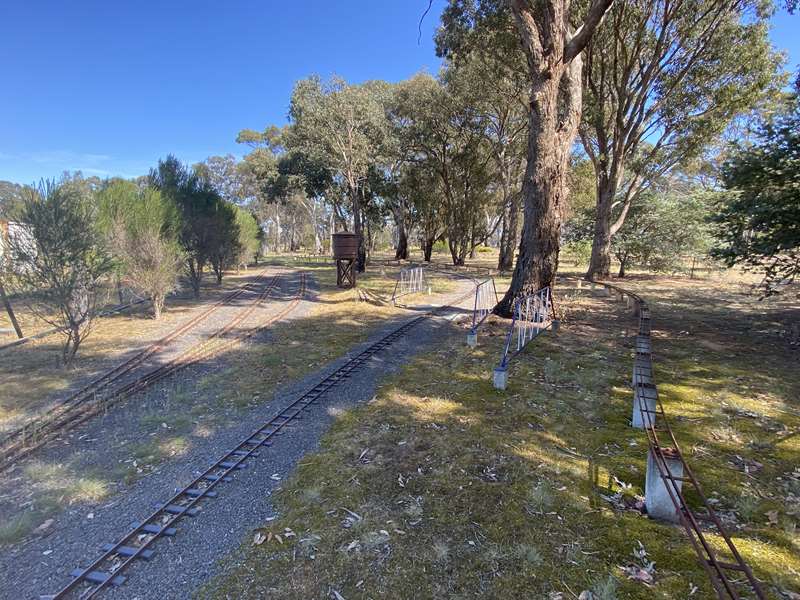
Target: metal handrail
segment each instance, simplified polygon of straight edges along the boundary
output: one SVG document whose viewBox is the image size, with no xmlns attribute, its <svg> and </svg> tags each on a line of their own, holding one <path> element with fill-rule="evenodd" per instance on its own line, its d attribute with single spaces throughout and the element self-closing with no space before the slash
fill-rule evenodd
<svg viewBox="0 0 800 600">
<path fill-rule="evenodd" d="M 471 332 L 475 333 L 480 326 L 491 313 L 493 308 L 498 302 L 498 297 L 496 288 L 494 278 L 490 277 L 476 285 Z M 493 301 L 490 300 L 491 306 L 487 306 L 490 304 L 484 301 L 488 298 L 491 299 L 493 295 Z M 491 283 L 491 290 L 487 289 Z M 478 319 L 479 314 L 483 316 Z"/>
<path fill-rule="evenodd" d="M 532 293 L 526 294 L 517 298 L 514 303 L 512 321 L 507 335 L 499 367 L 504 370 L 510 361 L 520 353 L 529 342 L 543 332 L 552 327 L 554 314 L 551 289 L 549 286 Z M 517 339 L 517 348 L 512 353 L 511 348 L 514 331 L 519 331 Z M 520 327 L 520 322 L 526 323 Z M 531 322 L 537 325 L 530 326 Z"/>
</svg>

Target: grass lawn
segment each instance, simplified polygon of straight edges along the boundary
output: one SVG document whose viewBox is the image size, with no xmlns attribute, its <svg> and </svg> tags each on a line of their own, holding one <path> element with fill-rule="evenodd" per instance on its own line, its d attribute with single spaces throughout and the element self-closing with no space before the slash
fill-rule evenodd
<svg viewBox="0 0 800 600">
<path fill-rule="evenodd" d="M 587 291 L 562 294 L 563 326 L 557 335 L 543 335 L 512 364 L 509 389 L 497 393 L 489 381 L 503 341 L 504 323 L 490 321 L 474 351 L 466 348 L 463 328 L 384 382 L 375 400 L 343 414 L 325 437 L 320 452 L 306 458 L 276 496 L 278 516 L 243 542 L 246 557 L 197 594 L 204 598 L 559 598 L 625 598 L 711 598 L 714 594 L 681 529 L 647 519 L 636 507 L 644 486 L 646 437 L 629 426 L 632 396 L 629 386 L 635 319 L 620 303 Z M 628 282 L 650 300 L 653 317 L 656 378 L 667 410 L 687 457 L 770 598 L 792 598 L 788 592 L 800 593 L 800 536 L 796 528 L 800 511 L 800 409 L 797 354 L 779 335 L 781 307 L 768 311 L 734 285 L 655 278 Z M 649 586 L 626 576 L 652 563 L 653 582 Z"/>
</svg>

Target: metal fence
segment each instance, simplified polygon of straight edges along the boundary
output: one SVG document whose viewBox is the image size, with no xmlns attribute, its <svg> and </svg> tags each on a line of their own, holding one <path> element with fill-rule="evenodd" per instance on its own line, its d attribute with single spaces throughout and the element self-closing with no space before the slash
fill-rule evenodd
<svg viewBox="0 0 800 600">
<path fill-rule="evenodd" d="M 471 333 L 475 333 L 480 325 L 484 322 L 498 302 L 498 298 L 495 283 L 492 277 L 481 282 L 476 286 L 475 293 Z"/>
<path fill-rule="evenodd" d="M 424 267 L 408 267 L 400 270 L 392 296 L 391 300 L 393 304 L 401 297 L 428 290 L 428 280 Z"/>
<path fill-rule="evenodd" d="M 505 369 L 509 361 L 522 351 L 527 344 L 541 333 L 553 326 L 554 316 L 552 296 L 550 286 L 533 293 L 527 294 L 518 298 L 514 305 L 512 322 L 510 326 L 500 363 L 498 368 Z"/>
</svg>

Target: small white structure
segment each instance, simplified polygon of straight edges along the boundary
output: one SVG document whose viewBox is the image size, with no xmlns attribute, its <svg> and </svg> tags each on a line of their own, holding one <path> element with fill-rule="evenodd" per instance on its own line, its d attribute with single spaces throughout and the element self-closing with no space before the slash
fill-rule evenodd
<svg viewBox="0 0 800 600">
<path fill-rule="evenodd" d="M 22 249 L 27 253 L 31 255 L 36 255 L 36 245 L 32 235 L 25 225 L 14 221 L 0 220 L 0 265 L 5 265 L 10 264 L 13 270 L 18 272 L 21 266 L 13 261 L 11 248 L 12 244 L 17 247 Z"/>
</svg>

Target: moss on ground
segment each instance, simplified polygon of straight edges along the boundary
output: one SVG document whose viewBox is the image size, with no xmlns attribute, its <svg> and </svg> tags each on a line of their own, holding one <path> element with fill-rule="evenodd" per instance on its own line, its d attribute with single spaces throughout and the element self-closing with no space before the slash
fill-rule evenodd
<svg viewBox="0 0 800 600">
<path fill-rule="evenodd" d="M 468 350 L 461 330 L 383 384 L 375 400 L 344 413 L 324 438 L 320 452 L 306 458 L 276 496 L 279 517 L 259 530 L 265 541 L 244 540 L 245 561 L 225 565 L 226 573 L 197 594 L 204 598 L 511 598 L 575 598 L 586 589 L 600 598 L 710 598 L 714 594 L 681 529 L 646 519 L 636 508 L 644 485 L 646 438 L 630 428 L 632 347 L 630 337 L 636 324 L 619 303 L 584 292 L 562 300 L 563 320 L 560 333 L 541 337 L 513 363 L 508 390 L 494 391 L 489 378 L 503 341 L 503 323 L 492 322 L 481 332 L 480 347 Z M 752 360 L 731 359 L 727 343 L 744 345 L 737 332 L 712 323 L 713 335 L 707 339 L 725 349 L 711 352 L 701 344 L 707 330 L 688 341 L 679 334 L 692 322 L 704 323 L 701 299 L 678 315 L 663 308 L 675 284 L 642 289 L 653 301 L 657 377 L 677 435 L 707 493 L 718 505 L 740 550 L 774 599 L 784 592 L 800 590 L 800 563 L 797 528 L 800 475 L 798 471 L 796 357 L 773 346 L 766 369 L 754 368 Z M 623 567 L 645 567 L 655 562 L 653 586 L 627 578 Z"/>
</svg>

